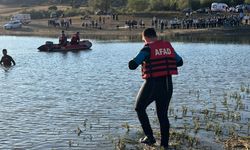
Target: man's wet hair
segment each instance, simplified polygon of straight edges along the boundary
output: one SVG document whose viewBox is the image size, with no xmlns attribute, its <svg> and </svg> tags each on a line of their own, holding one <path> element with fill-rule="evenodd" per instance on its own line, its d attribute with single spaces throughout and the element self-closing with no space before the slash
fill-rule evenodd
<svg viewBox="0 0 250 150">
<path fill-rule="evenodd" d="M 2 52 L 7 52 L 7 49 L 3 49 Z"/>
<path fill-rule="evenodd" d="M 142 34 L 143 34 L 144 37 L 152 38 L 156 38 L 157 37 L 156 32 L 154 28 L 148 28 L 144 30 Z"/>
</svg>

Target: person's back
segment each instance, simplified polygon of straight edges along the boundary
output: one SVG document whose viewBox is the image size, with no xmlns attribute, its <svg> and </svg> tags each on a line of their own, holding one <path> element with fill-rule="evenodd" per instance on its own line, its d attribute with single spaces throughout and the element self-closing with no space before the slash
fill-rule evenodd
<svg viewBox="0 0 250 150">
<path fill-rule="evenodd" d="M 78 32 L 72 36 L 70 44 L 71 43 L 73 45 L 79 44 L 80 41 L 79 32 Z"/>
<path fill-rule="evenodd" d="M 67 43 L 67 38 L 63 30 L 62 33 L 60 37 L 59 38 L 59 44 L 65 46 Z"/>
<path fill-rule="evenodd" d="M 67 43 L 67 37 L 64 35 L 62 35 L 59 39 L 59 44 L 62 45 L 66 45 Z"/>
<path fill-rule="evenodd" d="M 2 52 L 3 54 L 3 55 L 1 59 L 0 64 L 4 66 L 5 67 L 11 67 L 13 62 L 13 65 L 15 65 L 15 62 L 11 56 L 7 55 L 7 50 L 5 49 L 4 48 Z"/>
<path fill-rule="evenodd" d="M 142 67 L 141 71 L 142 73 L 142 78 L 145 80 L 140 90 L 137 95 L 135 108 L 145 136 L 138 141 L 145 144 L 152 145 L 157 142 L 154 137 L 152 128 L 151 128 L 148 116 L 146 112 L 146 108 L 154 101 L 155 101 L 158 119 L 160 124 L 161 145 L 164 149 L 168 149 L 169 135 L 169 131 L 170 125 L 167 112 L 172 95 L 173 91 L 172 79 L 172 75 L 177 75 L 178 73 L 177 67 L 182 66 L 183 64 L 182 58 L 176 53 L 170 42 L 166 41 L 158 40 L 156 33 L 154 28 L 148 28 L 143 31 L 142 37 L 145 43 L 144 47 L 140 51 L 136 57 L 130 61 L 128 65 L 130 70 L 135 70 L 140 64 Z"/>
</svg>

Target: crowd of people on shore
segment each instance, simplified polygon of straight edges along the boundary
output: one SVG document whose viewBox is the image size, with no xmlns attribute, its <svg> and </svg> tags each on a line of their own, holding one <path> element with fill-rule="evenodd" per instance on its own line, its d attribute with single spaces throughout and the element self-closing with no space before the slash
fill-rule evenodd
<svg viewBox="0 0 250 150">
<path fill-rule="evenodd" d="M 118 21 L 119 19 L 119 15 L 117 14 L 114 14 L 110 15 L 98 15 L 93 17 L 93 18 L 89 16 L 85 16 L 80 19 L 83 20 L 82 25 L 82 27 L 87 28 L 91 28 L 102 29 L 105 24 L 109 24 L 113 21 Z"/>
<path fill-rule="evenodd" d="M 243 13 L 235 14 L 229 14 L 213 13 L 215 14 L 203 15 L 186 15 L 173 18 L 169 18 L 167 19 L 162 17 L 154 16 L 151 20 L 143 18 L 131 16 L 125 16 L 130 19 L 123 20 L 119 20 L 120 16 L 118 14 L 108 15 L 96 15 L 92 16 L 86 15 L 80 18 L 82 19 L 81 27 L 88 29 L 90 28 L 95 29 L 127 29 L 131 30 L 133 29 L 140 28 L 153 27 L 162 31 L 166 29 L 200 29 L 205 28 L 228 27 L 236 27 L 241 25 L 243 21 L 244 15 Z M 72 18 L 68 19 L 64 17 L 56 20 L 52 19 L 48 20 L 48 24 L 56 27 L 65 27 L 66 31 L 72 23 Z"/>
<path fill-rule="evenodd" d="M 63 13 L 60 17 L 56 15 L 54 16 L 52 16 L 52 18 L 48 20 L 48 26 L 59 27 L 65 28 L 66 31 L 70 26 L 71 24 L 72 26 L 72 19 L 67 17 L 66 18 L 64 14 Z"/>
<path fill-rule="evenodd" d="M 187 18 L 181 19 L 175 18 L 171 20 L 166 20 L 160 19 L 153 21 L 153 18 L 152 21 L 152 26 L 156 28 L 164 29 L 168 28 L 173 29 L 194 29 L 205 28 L 224 27 L 232 27 L 239 26 L 241 22 L 241 18 L 235 15 L 231 15 L 229 16 L 219 16 L 203 18 L 202 17 L 198 18 Z"/>
<path fill-rule="evenodd" d="M 240 25 L 242 21 L 242 17 L 241 17 L 237 15 L 230 15 L 226 16 L 219 16 L 201 17 L 197 18 L 193 17 L 186 17 L 181 19 L 176 17 L 177 18 L 169 19 L 165 19 L 154 17 L 152 19 L 151 24 L 146 24 L 141 18 L 139 21 L 135 20 L 127 20 L 126 19 L 125 24 L 130 30 L 136 28 L 145 28 L 145 26 L 149 26 L 154 27 L 154 28 L 163 30 L 166 29 L 195 29 L 206 28 L 225 27 L 233 27 L 240 26 Z"/>
</svg>

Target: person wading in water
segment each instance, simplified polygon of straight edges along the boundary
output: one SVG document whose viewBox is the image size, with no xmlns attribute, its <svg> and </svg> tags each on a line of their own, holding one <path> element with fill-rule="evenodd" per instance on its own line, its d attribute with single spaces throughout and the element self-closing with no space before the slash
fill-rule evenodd
<svg viewBox="0 0 250 150">
<path fill-rule="evenodd" d="M 170 101 L 173 91 L 172 79 L 172 75 L 178 75 L 177 67 L 182 66 L 183 62 L 182 58 L 174 51 L 174 49 L 168 41 L 158 40 L 156 33 L 154 28 L 147 28 L 142 32 L 142 37 L 145 42 L 144 47 L 140 51 L 137 56 L 128 63 L 129 69 L 134 70 L 140 65 L 142 66 L 142 78 L 146 80 L 141 87 L 136 99 L 136 104 L 135 109 L 136 111 L 143 130 L 146 136 L 140 139 L 140 142 L 145 144 L 152 145 L 156 143 L 146 110 L 148 105 L 155 101 L 157 114 L 159 121 L 160 125 L 161 139 L 161 145 L 164 149 L 168 149 L 169 135 L 169 131 L 170 125 L 168 117 L 168 109 Z"/>
<path fill-rule="evenodd" d="M 16 64 L 12 57 L 8 55 L 7 54 L 7 50 L 5 49 L 2 50 L 3 55 L 0 61 L 0 64 L 7 68 L 11 67 L 12 66 L 12 62 L 14 66 Z"/>
</svg>

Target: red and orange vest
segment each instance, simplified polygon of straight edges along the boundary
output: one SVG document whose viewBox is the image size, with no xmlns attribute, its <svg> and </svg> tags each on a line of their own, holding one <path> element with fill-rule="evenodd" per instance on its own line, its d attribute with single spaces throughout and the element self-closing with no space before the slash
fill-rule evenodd
<svg viewBox="0 0 250 150">
<path fill-rule="evenodd" d="M 59 37 L 59 43 L 60 41 L 64 42 L 68 39 L 67 38 L 65 35 L 63 35 Z"/>
<path fill-rule="evenodd" d="M 162 77 L 170 75 L 174 75 L 178 74 L 176 58 L 174 50 L 170 43 L 166 41 L 159 40 L 152 43 L 148 43 L 148 45 L 150 48 L 150 55 L 149 59 L 143 62 L 142 67 L 142 78 L 145 79 L 155 77 Z"/>
</svg>

